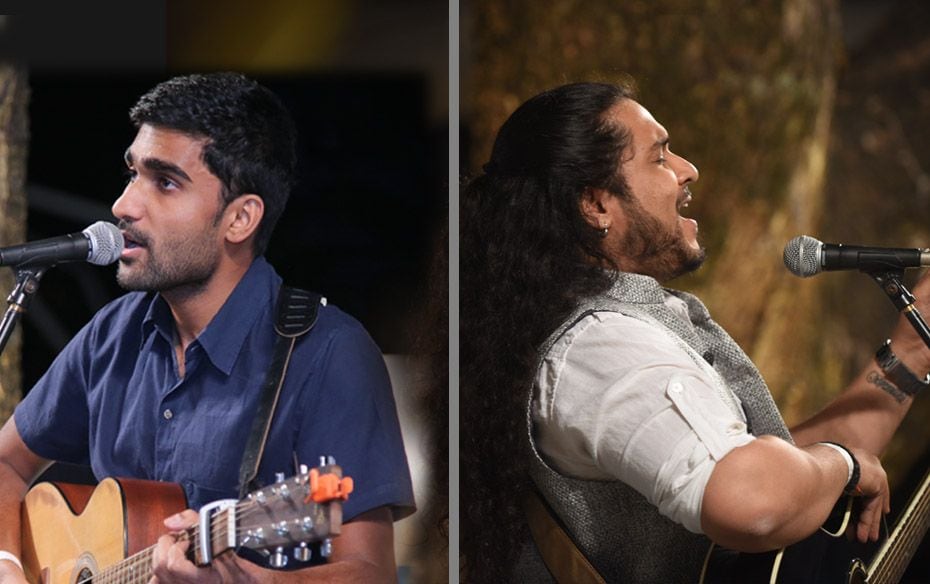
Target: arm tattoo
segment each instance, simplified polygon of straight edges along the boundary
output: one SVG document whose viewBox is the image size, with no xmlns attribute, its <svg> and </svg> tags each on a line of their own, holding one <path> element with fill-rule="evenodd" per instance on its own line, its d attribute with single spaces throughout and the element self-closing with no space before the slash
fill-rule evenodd
<svg viewBox="0 0 930 584">
<path fill-rule="evenodd" d="M 900 390 L 896 385 L 885 379 L 879 371 L 870 371 L 866 377 L 866 381 L 878 387 L 893 397 L 898 403 L 902 403 L 907 398 L 907 394 Z"/>
</svg>

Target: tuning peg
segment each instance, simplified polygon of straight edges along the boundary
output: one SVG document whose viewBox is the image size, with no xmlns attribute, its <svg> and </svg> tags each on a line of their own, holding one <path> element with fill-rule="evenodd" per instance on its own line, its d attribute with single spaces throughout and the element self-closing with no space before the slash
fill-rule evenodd
<svg viewBox="0 0 930 584">
<path fill-rule="evenodd" d="M 331 555 L 332 551 L 332 538 L 326 538 L 321 542 L 320 551 L 320 555 L 325 558 L 327 558 Z"/>
<path fill-rule="evenodd" d="M 300 464 L 298 470 L 298 474 L 302 476 L 306 476 L 309 471 L 309 467 L 305 464 Z"/>
<path fill-rule="evenodd" d="M 293 555 L 295 559 L 302 562 L 306 562 L 310 560 L 312 556 L 312 551 L 306 542 L 301 542 L 298 547 L 293 548 Z"/>
<path fill-rule="evenodd" d="M 288 526 L 288 522 L 285 520 L 283 520 L 274 525 L 274 530 L 277 535 L 281 536 L 285 536 L 289 534 Z"/>
<path fill-rule="evenodd" d="M 314 527 L 314 522 L 311 516 L 304 516 L 300 522 L 300 526 L 304 531 L 308 533 L 312 531 Z"/>
<path fill-rule="evenodd" d="M 275 475 L 275 482 L 277 483 L 281 483 L 285 482 L 286 477 L 284 473 L 282 472 L 276 472 Z"/>
<path fill-rule="evenodd" d="M 284 552 L 284 547 L 277 547 L 274 552 L 269 558 L 268 562 L 271 567 L 278 569 L 282 568 L 286 566 L 288 562 L 288 556 Z"/>
</svg>

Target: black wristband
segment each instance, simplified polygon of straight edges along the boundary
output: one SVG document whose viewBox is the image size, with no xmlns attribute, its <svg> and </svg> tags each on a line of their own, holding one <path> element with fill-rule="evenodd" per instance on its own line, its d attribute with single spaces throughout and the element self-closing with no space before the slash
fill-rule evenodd
<svg viewBox="0 0 930 584">
<path fill-rule="evenodd" d="M 845 495 L 861 494 L 858 490 L 858 485 L 860 478 L 860 466 L 857 459 L 848 448 L 841 444 L 835 442 L 825 441 L 820 444 L 831 445 L 840 449 L 849 455 L 850 460 L 852 461 L 852 472 L 847 483 L 844 488 L 843 493 Z"/>
<path fill-rule="evenodd" d="M 879 348 L 876 352 L 875 359 L 887 379 L 893 383 L 903 392 L 911 396 L 915 395 L 925 388 L 930 386 L 930 373 L 923 379 L 917 378 L 897 357 L 891 350 L 891 340 L 887 339 Z"/>
</svg>

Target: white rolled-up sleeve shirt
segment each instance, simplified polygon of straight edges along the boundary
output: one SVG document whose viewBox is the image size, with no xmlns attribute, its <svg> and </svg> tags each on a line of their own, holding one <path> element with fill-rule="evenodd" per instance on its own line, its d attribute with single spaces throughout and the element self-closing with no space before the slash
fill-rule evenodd
<svg viewBox="0 0 930 584">
<path fill-rule="evenodd" d="M 661 325 L 613 312 L 595 312 L 580 320 L 555 342 L 545 357 L 536 376 L 532 409 L 535 445 L 549 465 L 565 475 L 588 480 L 620 480 L 638 491 L 663 514 L 692 532 L 702 533 L 700 518 L 704 490 L 716 463 L 732 450 L 755 440 L 747 431 L 746 420 L 738 399 L 715 371 Z M 670 295 L 666 304 L 675 310 L 687 312 L 682 300 Z"/>
</svg>

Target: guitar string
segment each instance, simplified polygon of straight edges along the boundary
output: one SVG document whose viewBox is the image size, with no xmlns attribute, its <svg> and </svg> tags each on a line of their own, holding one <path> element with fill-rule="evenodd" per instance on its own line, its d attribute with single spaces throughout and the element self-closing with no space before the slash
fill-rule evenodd
<svg viewBox="0 0 930 584">
<path fill-rule="evenodd" d="M 899 579 L 907 565 L 909 558 L 916 549 L 908 552 L 908 548 L 913 544 L 916 543 L 920 533 L 926 530 L 927 523 L 926 519 L 918 523 L 910 523 L 906 524 L 902 527 L 901 536 L 902 544 L 898 547 L 889 553 L 889 559 L 881 571 L 881 577 L 886 577 L 893 576 Z M 913 507 L 909 516 L 917 515 L 925 515 L 925 511 L 930 503 L 926 500 L 922 500 L 920 504 Z"/>
<path fill-rule="evenodd" d="M 900 547 L 889 553 L 889 559 L 882 570 L 876 574 L 878 576 L 890 582 L 897 581 L 903 574 L 916 548 L 910 549 L 913 544 L 919 544 L 921 538 L 916 530 L 919 525 L 915 524 L 915 529 L 908 529 L 906 534 L 901 537 L 902 542 Z M 923 522 L 923 527 L 927 524 Z"/>
<path fill-rule="evenodd" d="M 150 546 L 89 578 L 78 582 L 75 584 L 86 584 L 95 579 L 103 578 L 109 580 L 117 576 L 121 577 L 128 574 L 130 581 L 139 565 L 147 566 L 145 573 L 147 580 L 150 576 L 151 566 L 151 558 L 155 546 Z M 229 536 L 228 529 L 228 508 L 214 515 L 211 519 L 211 543 L 225 542 Z M 255 501 L 247 500 L 238 503 L 233 507 L 236 511 L 236 536 L 249 532 L 249 528 L 239 526 L 239 519 L 247 519 L 251 515 L 261 511 L 263 507 Z M 181 532 L 179 539 L 195 540 L 199 537 L 198 532 L 198 525 Z"/>
<path fill-rule="evenodd" d="M 155 546 L 151 546 L 102 571 L 95 577 L 111 578 L 117 576 L 122 577 L 126 571 L 131 578 L 139 563 L 148 564 L 147 576 L 151 566 L 151 556 Z M 229 535 L 227 526 L 229 509 L 219 512 L 211 518 L 211 544 L 226 541 Z M 237 503 L 234 507 L 237 519 L 247 519 L 251 511 L 260 511 L 263 507 L 255 501 L 248 500 Z M 198 537 L 197 532 L 197 526 L 182 532 L 179 539 L 189 539 Z M 238 527 L 240 521 L 237 521 L 237 535 L 248 532 L 249 528 Z M 78 582 L 77 584 L 85 584 L 94 578 L 92 577 L 86 580 Z M 219 525 L 220 529 L 216 529 Z"/>
<path fill-rule="evenodd" d="M 911 508 L 908 517 L 916 515 L 925 517 L 922 521 L 917 523 L 911 522 L 903 525 L 898 538 L 902 543 L 888 553 L 888 558 L 875 572 L 871 581 L 878 582 L 893 582 L 899 579 L 906 568 L 909 561 L 916 549 L 908 550 L 912 545 L 919 542 L 928 525 L 928 519 L 925 512 L 930 504 L 930 500 L 925 497 Z"/>
</svg>

